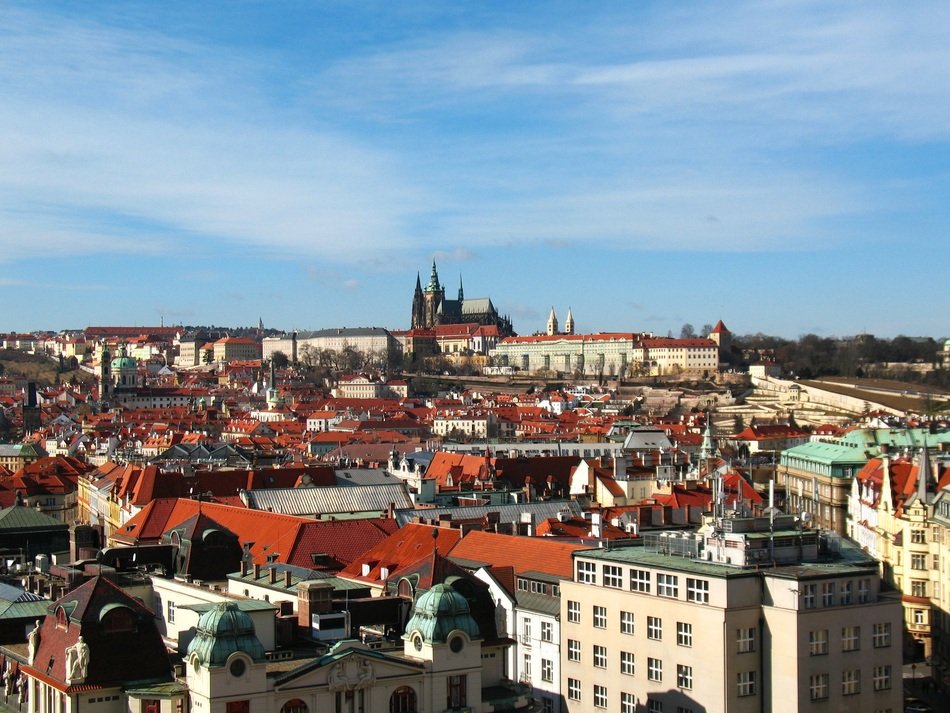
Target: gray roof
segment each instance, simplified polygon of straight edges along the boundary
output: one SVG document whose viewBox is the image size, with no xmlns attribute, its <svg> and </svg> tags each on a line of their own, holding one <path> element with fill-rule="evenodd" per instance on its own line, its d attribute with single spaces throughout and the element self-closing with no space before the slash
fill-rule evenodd
<svg viewBox="0 0 950 713">
<path fill-rule="evenodd" d="M 388 330 L 378 327 L 344 327 L 307 331 L 302 331 L 297 333 L 298 340 L 325 337 L 349 337 L 382 336 L 388 334 Z"/>
<path fill-rule="evenodd" d="M 398 508 L 412 507 L 412 503 L 406 484 L 396 478 L 394 483 L 383 485 L 362 485 L 329 487 L 257 489 L 241 493 L 250 509 L 265 510 L 284 514 L 309 516 L 324 515 L 343 515 L 361 513 L 382 513 L 393 503 Z"/>
<path fill-rule="evenodd" d="M 450 514 L 454 520 L 475 520 L 483 518 L 488 512 L 497 512 L 501 523 L 520 522 L 522 513 L 534 513 L 536 523 L 548 518 L 557 517 L 558 512 L 569 511 L 573 517 L 583 517 L 583 510 L 575 500 L 552 500 L 523 503 L 458 507 L 440 507 L 420 509 L 396 509 L 395 518 L 400 527 L 410 523 L 419 516 L 436 521 L 441 514 Z"/>
<path fill-rule="evenodd" d="M 398 478 L 384 470 L 379 468 L 364 468 L 348 467 L 336 470 L 335 474 L 338 486 L 347 487 L 377 485 L 389 485 L 401 482 Z"/>
<path fill-rule="evenodd" d="M 33 508 L 17 505 L 0 510 L 0 530 L 6 531 L 27 530 L 60 530 L 64 532 L 68 530 L 68 525 L 48 515 Z"/>
<path fill-rule="evenodd" d="M 462 314 L 482 314 L 489 313 L 493 310 L 493 306 L 491 302 L 490 298 L 467 298 L 462 301 L 461 310 Z"/>
</svg>

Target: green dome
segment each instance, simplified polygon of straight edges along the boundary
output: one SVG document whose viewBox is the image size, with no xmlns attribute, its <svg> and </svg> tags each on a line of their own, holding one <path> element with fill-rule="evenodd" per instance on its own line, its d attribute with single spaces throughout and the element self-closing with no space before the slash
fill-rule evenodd
<svg viewBox="0 0 950 713">
<path fill-rule="evenodd" d="M 123 343 L 120 347 L 118 356 L 111 361 L 111 368 L 113 372 L 125 369 L 137 370 L 137 361 L 132 357 L 127 354 L 126 347 Z"/>
<path fill-rule="evenodd" d="M 445 643 L 450 633 L 457 630 L 463 632 L 471 639 L 480 638 L 480 632 L 477 624 L 471 615 L 470 607 L 464 596 L 445 584 L 437 584 L 416 599 L 412 616 L 407 625 L 403 639 L 410 639 L 413 633 L 419 633 L 427 643 Z"/>
<path fill-rule="evenodd" d="M 223 666 L 233 652 L 240 651 L 250 656 L 256 663 L 265 659 L 263 646 L 256 636 L 253 623 L 248 614 L 240 610 L 235 602 L 221 602 L 199 617 L 196 636 L 188 646 L 188 655 L 196 654 L 200 663 L 206 667 Z"/>
</svg>

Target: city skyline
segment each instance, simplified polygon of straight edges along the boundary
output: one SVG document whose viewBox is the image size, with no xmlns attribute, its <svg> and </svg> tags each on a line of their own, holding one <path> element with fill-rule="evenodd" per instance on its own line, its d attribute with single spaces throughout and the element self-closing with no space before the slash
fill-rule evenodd
<svg viewBox="0 0 950 713">
<path fill-rule="evenodd" d="M 562 321 L 571 307 L 580 331 L 671 331 L 723 321 L 735 333 L 950 337 L 940 274 L 926 269 L 950 259 L 947 216 L 950 80 L 941 69 L 950 59 L 942 34 L 950 8 L 915 3 L 873 8 L 812 2 L 762 2 L 713 7 L 698 3 L 458 5 L 192 3 L 34 4 L 9 1 L 0 10 L 0 78 L 5 88 L 0 114 L 0 239 L 4 330 L 80 328 L 89 324 L 257 324 L 288 330 L 351 325 L 408 328 L 416 271 L 425 279 L 433 257 L 449 290 L 463 277 L 467 297 L 489 297 L 522 335 L 543 329 L 552 303 Z"/>
</svg>

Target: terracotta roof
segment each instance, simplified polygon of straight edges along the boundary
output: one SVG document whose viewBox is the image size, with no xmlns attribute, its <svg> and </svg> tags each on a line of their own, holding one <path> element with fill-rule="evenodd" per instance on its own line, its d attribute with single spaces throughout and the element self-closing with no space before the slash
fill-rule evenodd
<svg viewBox="0 0 950 713">
<path fill-rule="evenodd" d="M 448 554 L 451 559 L 468 563 L 477 562 L 485 566 L 500 567 L 511 566 L 517 574 L 534 571 L 570 579 L 573 571 L 571 553 L 580 549 L 585 549 L 586 545 L 553 541 L 542 537 L 531 537 L 502 534 L 475 530 L 467 533 L 452 549 Z"/>
<path fill-rule="evenodd" d="M 440 552 L 447 553 L 461 538 L 461 531 L 450 528 L 441 528 L 413 523 L 403 527 L 375 546 L 367 550 L 340 572 L 339 576 L 360 581 L 379 584 L 428 555 L 437 547 Z M 389 570 L 384 578 L 382 568 Z"/>
</svg>

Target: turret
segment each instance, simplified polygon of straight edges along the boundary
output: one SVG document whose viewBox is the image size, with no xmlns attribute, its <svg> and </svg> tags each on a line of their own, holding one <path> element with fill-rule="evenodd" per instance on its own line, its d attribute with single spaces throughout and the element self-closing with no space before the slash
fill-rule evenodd
<svg viewBox="0 0 950 713">
<path fill-rule="evenodd" d="M 555 311 L 554 307 L 552 305 L 550 312 L 547 323 L 546 331 L 547 335 L 554 335 L 558 334 L 558 322 Z"/>
<path fill-rule="evenodd" d="M 571 307 L 570 306 L 567 315 L 564 326 L 564 333 L 568 335 L 573 335 L 575 331 L 575 327 L 574 320 Z"/>
</svg>

